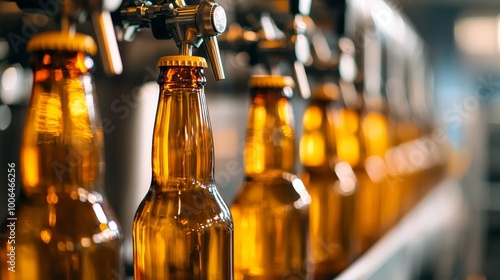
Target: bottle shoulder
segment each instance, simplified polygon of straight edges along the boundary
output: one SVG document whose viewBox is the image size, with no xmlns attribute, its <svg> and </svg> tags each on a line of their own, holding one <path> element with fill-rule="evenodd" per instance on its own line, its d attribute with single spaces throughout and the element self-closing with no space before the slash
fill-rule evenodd
<svg viewBox="0 0 500 280">
<path fill-rule="evenodd" d="M 282 176 L 264 176 L 258 176 L 246 177 L 234 201 L 234 205 L 242 207 L 246 206 L 251 207 L 255 205 L 259 205 L 259 207 L 268 208 L 270 209 L 291 206 L 295 208 L 307 208 L 310 201 L 310 197 L 301 179 L 294 175 L 283 171 Z"/>
<path fill-rule="evenodd" d="M 42 238 L 43 243 L 55 242 L 59 240 L 72 240 L 76 242 L 80 242 L 82 238 L 91 243 L 101 243 L 114 242 L 122 238 L 121 229 L 114 215 L 106 201 L 94 201 L 91 199 L 84 199 L 81 197 L 72 197 L 68 194 L 59 194 L 39 195 L 33 195 L 25 198 L 19 201 L 16 211 L 16 236 L 20 238 L 20 242 L 34 238 Z"/>
<path fill-rule="evenodd" d="M 232 219 L 228 207 L 218 192 L 215 184 L 199 184 L 195 186 L 180 188 L 174 184 L 170 186 L 159 186 L 154 183 L 141 203 L 136 213 L 134 224 L 144 224 L 161 229 L 165 229 L 200 230 L 205 228 L 222 227 L 227 227 L 232 228 Z"/>
</svg>

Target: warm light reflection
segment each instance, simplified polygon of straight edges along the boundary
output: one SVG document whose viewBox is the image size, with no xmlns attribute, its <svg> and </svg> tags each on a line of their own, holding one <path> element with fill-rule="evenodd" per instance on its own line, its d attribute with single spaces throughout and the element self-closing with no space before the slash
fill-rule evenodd
<svg viewBox="0 0 500 280">
<path fill-rule="evenodd" d="M 81 238 L 80 242 L 82 247 L 85 248 L 90 247 L 92 242 L 90 238 L 84 237 L 82 238 Z"/>
<path fill-rule="evenodd" d="M 384 161 L 381 157 L 377 156 L 370 156 L 366 158 L 365 163 L 365 168 L 368 175 L 373 182 L 379 182 L 384 179 L 384 178 L 386 174 L 386 170 Z"/>
<path fill-rule="evenodd" d="M 56 204 L 58 201 L 58 196 L 57 196 L 55 187 L 51 186 L 52 187 L 49 187 L 47 196 L 46 197 L 47 203 L 52 204 Z"/>
<path fill-rule="evenodd" d="M 44 65 L 48 65 L 50 64 L 52 60 L 51 55 L 47 54 L 45 54 L 44 56 L 43 54 L 42 62 Z"/>
<path fill-rule="evenodd" d="M 278 114 L 279 118 L 283 120 L 288 120 L 293 121 L 292 114 L 292 109 L 289 102 L 286 98 L 281 98 L 278 102 L 277 106 Z M 290 135 L 288 132 L 285 136 L 289 137 Z M 292 124 L 285 124 L 288 126 Z"/>
<path fill-rule="evenodd" d="M 34 74 L 34 82 L 39 82 L 44 81 L 48 79 L 51 73 L 51 72 L 46 69 L 40 69 L 42 70 L 37 70 Z"/>
<path fill-rule="evenodd" d="M 359 127 L 359 119 L 358 115 L 355 111 L 348 109 L 342 109 L 338 111 L 335 123 L 335 129 L 337 145 L 337 151 L 339 159 L 348 162 L 352 166 L 356 166 L 359 162 L 361 154 L 360 153 L 360 144 L 358 138 L 357 132 Z"/>
<path fill-rule="evenodd" d="M 264 155 L 265 153 L 265 148 L 266 148 L 264 143 L 259 143 L 255 140 L 253 143 L 249 143 L 245 145 L 244 162 L 245 160 L 245 169 L 247 173 L 260 173 L 264 170 L 266 163 L 266 159 Z"/>
<path fill-rule="evenodd" d="M 301 139 L 300 144 L 300 158 L 303 165 L 310 166 L 320 166 L 325 163 L 326 157 L 325 150 L 326 152 L 325 145 L 324 136 L 319 132 L 311 132 L 309 133 L 304 133 Z"/>
<path fill-rule="evenodd" d="M 83 52 L 79 52 L 77 55 L 77 57 L 75 63 L 76 68 L 82 73 L 86 73 L 88 71 L 88 67 L 85 61 L 87 57 Z"/>
<path fill-rule="evenodd" d="M 52 203 L 50 206 L 49 204 L 49 225 L 53 227 L 56 225 L 57 217 L 55 209 L 55 207 Z"/>
<path fill-rule="evenodd" d="M 83 87 L 81 82 L 77 79 L 68 80 L 67 88 L 68 86 L 68 105 L 71 118 L 72 122 L 74 126 L 74 132 L 78 134 L 77 136 L 85 139 L 89 139 L 93 137 L 93 132 L 90 126 L 88 114 L 89 114 L 87 103 Z"/>
<path fill-rule="evenodd" d="M 59 241 L 57 244 L 57 246 L 58 250 L 62 252 L 66 251 L 66 246 L 64 242 L 63 241 Z"/>
<path fill-rule="evenodd" d="M 33 116 L 33 122 L 34 130 L 40 133 L 44 133 L 48 134 L 52 137 L 57 137 L 61 135 L 62 131 L 62 127 L 61 125 L 63 120 L 60 96 L 56 94 L 39 94 L 34 101 L 37 103 L 32 112 Z"/>
<path fill-rule="evenodd" d="M 347 162 L 353 166 L 355 166 L 359 163 L 360 153 L 359 141 L 355 135 L 345 135 L 337 139 L 337 147 L 338 157 L 343 160 Z"/>
<path fill-rule="evenodd" d="M 51 241 L 52 235 L 51 231 L 49 229 L 45 229 L 41 231 L 40 236 L 43 242 L 47 244 Z"/>
<path fill-rule="evenodd" d="M 385 152 L 389 146 L 389 143 L 386 118 L 380 113 L 371 112 L 364 117 L 362 124 L 362 128 L 366 138 L 367 155 L 373 155 L 384 156 Z"/>
<path fill-rule="evenodd" d="M 255 129 L 264 127 L 266 123 L 266 114 L 267 116 L 266 108 L 262 106 L 255 106 L 253 109 L 253 113 L 254 115 L 252 124 Z"/>
<path fill-rule="evenodd" d="M 322 121 L 322 113 L 320 109 L 318 107 L 314 106 L 310 106 L 305 110 L 303 118 L 303 124 L 304 130 L 317 130 L 321 127 Z"/>
<path fill-rule="evenodd" d="M 39 155 L 37 147 L 25 146 L 21 147 L 21 162 L 29 163 L 22 166 L 23 168 L 23 182 L 26 187 L 36 187 L 39 183 Z"/>
</svg>

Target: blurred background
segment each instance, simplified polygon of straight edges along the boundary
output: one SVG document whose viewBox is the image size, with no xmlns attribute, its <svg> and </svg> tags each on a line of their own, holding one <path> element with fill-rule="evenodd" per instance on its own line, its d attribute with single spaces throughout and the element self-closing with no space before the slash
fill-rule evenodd
<svg viewBox="0 0 500 280">
<path fill-rule="evenodd" d="M 443 130 L 451 148 L 444 185 L 453 185 L 452 190 L 428 193 L 437 197 L 424 198 L 409 216 L 367 253 L 366 260 L 360 257 L 353 272 L 347 271 L 343 279 L 403 279 L 395 276 L 412 270 L 412 279 L 500 279 L 500 94 L 500 2 L 496 0 L 412 0 L 374 1 L 387 4 L 374 8 L 365 0 L 339 1 L 313 0 L 309 17 L 322 29 L 324 42 L 330 43 L 349 33 L 345 24 L 354 14 L 367 12 L 352 7 L 369 6 L 372 18 L 392 32 L 399 49 L 411 48 L 411 40 L 396 32 L 401 25 L 414 33 L 423 50 L 425 84 L 421 84 L 434 126 Z M 148 28 L 136 33 L 132 41 L 119 41 L 124 70 L 120 76 L 105 76 L 100 59 L 96 58 L 94 75 L 106 144 L 106 195 L 118 216 L 126 237 L 127 271 L 131 270 L 131 224 L 136 208 L 148 189 L 151 178 L 150 157 L 152 132 L 158 94 L 156 63 L 159 57 L 178 53 L 174 42 L 155 39 Z M 225 202 L 231 203 L 243 179 L 242 150 L 244 142 L 249 94 L 246 84 L 250 74 L 260 71 L 251 49 L 229 35 L 244 37 L 242 27 L 254 28 L 256 19 L 252 15 L 268 12 L 278 28 L 285 29 L 290 23 L 288 1 L 266 0 L 225 0 L 217 2 L 226 9 L 229 25 L 226 36 L 218 39 L 227 79 L 216 82 L 208 68 L 206 92 L 214 134 L 216 163 L 215 178 Z M 0 163 L 0 178 L 6 178 L 7 162 L 19 163 L 19 152 L 22 129 L 32 83 L 32 73 L 29 67 L 29 56 L 25 50 L 27 41 L 38 32 L 57 28 L 50 17 L 20 11 L 15 2 L 0 1 Z M 292 100 L 296 117 L 297 135 L 301 136 L 303 112 L 308 103 L 297 90 Z M 304 63 L 311 89 L 320 83 L 315 67 Z M 335 55 L 334 42 L 321 51 L 317 42 L 310 57 L 330 51 Z M 91 22 L 78 26 L 79 31 L 94 35 Z M 355 52 L 363 52 L 363 44 L 354 35 Z M 7 189 L 0 190 L 0 201 L 7 201 Z M 5 217 L 6 206 L 0 208 L 0 218 Z M 423 66 L 410 63 L 408 69 Z M 206 56 L 202 49 L 197 54 Z"/>
</svg>

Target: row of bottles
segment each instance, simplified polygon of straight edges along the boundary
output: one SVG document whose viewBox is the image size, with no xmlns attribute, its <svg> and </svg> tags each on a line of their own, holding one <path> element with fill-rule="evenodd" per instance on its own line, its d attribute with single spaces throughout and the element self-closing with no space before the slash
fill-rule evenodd
<svg viewBox="0 0 500 280">
<path fill-rule="evenodd" d="M 231 208 L 231 214 L 217 192 L 213 175 L 213 143 L 203 87 L 206 81 L 203 72 L 206 63 L 203 58 L 187 56 L 171 56 L 160 59 L 160 95 L 153 144 L 153 179 L 150 190 L 137 212 L 134 224 L 135 279 L 231 279 L 233 274 L 233 249 L 235 279 L 282 279 L 284 275 L 300 276 L 304 279 L 330 279 L 347 267 L 352 260 L 371 245 L 398 217 L 400 204 L 410 184 L 390 185 L 391 176 L 386 176 L 385 158 L 391 142 L 387 115 L 379 107 L 343 102 L 341 82 L 325 84 L 317 89 L 303 117 L 304 132 L 300 140 L 299 153 L 304 170 L 299 178 L 296 174 L 294 116 L 289 100 L 292 96 L 293 78 L 282 76 L 253 76 L 250 80 L 251 96 L 245 148 L 245 180 Z M 102 167 L 102 136 L 94 103 L 92 85 L 87 66 L 93 49 L 88 37 L 58 33 L 37 36 L 30 45 L 34 55 L 35 82 L 24 134 L 21 159 L 24 202 L 20 209 L 17 235 L 18 273 L 14 278 L 3 268 L 3 279 L 119 279 L 122 267 L 119 229 L 107 207 L 100 191 Z M 80 44 L 60 46 L 68 37 Z M 2 256 L 6 256 L 10 244 L 2 244 Z M 47 252 L 56 258 L 47 258 L 39 252 Z M 396 143 L 409 143 L 410 139 Z"/>
</svg>

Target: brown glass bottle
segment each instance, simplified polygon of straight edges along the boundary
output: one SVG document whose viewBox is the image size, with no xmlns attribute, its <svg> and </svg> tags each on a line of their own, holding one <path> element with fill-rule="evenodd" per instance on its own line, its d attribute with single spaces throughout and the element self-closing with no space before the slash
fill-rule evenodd
<svg viewBox="0 0 500 280">
<path fill-rule="evenodd" d="M 175 279 L 176 280 L 233 279 L 233 226 L 230 212 L 218 192 L 214 180 L 214 156 L 211 126 L 204 94 L 204 87 L 206 80 L 203 70 L 207 65 L 204 58 L 188 56 L 167 56 L 159 59 L 160 75 L 158 81 L 160 85 L 160 94 L 153 140 L 152 163 L 152 183 L 149 191 L 137 210 L 133 225 L 134 267 L 135 280 Z"/>
<path fill-rule="evenodd" d="M 388 180 L 385 158 L 386 153 L 391 144 L 390 130 L 391 128 L 389 116 L 380 107 L 368 109 L 361 119 L 361 128 L 363 132 L 365 148 L 364 171 L 367 176 L 364 184 L 370 187 L 360 190 L 366 195 L 360 195 L 360 200 L 356 202 L 359 209 L 363 209 L 365 218 L 359 217 L 365 227 L 366 246 L 368 246 L 386 230 L 398 215 L 400 200 L 400 185 Z M 364 178 L 359 176 L 360 183 Z M 376 102 L 382 104 L 382 100 Z"/>
<path fill-rule="evenodd" d="M 244 153 L 245 177 L 243 184 L 231 208 L 235 227 L 235 279 L 310 279 L 311 272 L 308 261 L 308 220 L 310 197 L 301 180 L 294 174 L 295 158 L 295 140 L 292 108 L 289 99 L 292 93 L 293 80 L 289 77 L 279 76 L 253 76 L 249 81 L 252 99 L 249 112 Z"/>
<path fill-rule="evenodd" d="M 92 280 L 97 279 L 123 279 L 123 263 L 122 242 L 119 227 L 110 211 L 102 192 L 103 178 L 103 133 L 97 111 L 91 75 L 87 66 L 92 62 L 88 54 L 96 51 L 92 38 L 79 34 L 72 35 L 52 32 L 35 36 L 28 44 L 28 48 L 33 54 L 34 85 L 23 132 L 20 163 L 18 171 L 21 177 L 24 199 L 18 202 L 15 211 L 15 243 L 7 244 L 3 238 L 0 245 L 0 267 L 1 279 L 25 279 L 29 280 L 78 279 Z M 15 273 L 7 270 L 5 257 L 11 246 L 15 246 Z"/>
<path fill-rule="evenodd" d="M 353 255 L 358 256 L 365 251 L 377 240 L 381 233 L 381 200 L 387 203 L 388 199 L 382 197 L 389 187 L 386 180 L 386 175 L 384 155 L 390 142 L 387 130 L 388 128 L 387 119 L 381 111 L 366 108 L 357 101 L 340 108 L 335 115 L 335 137 L 338 160 L 349 164 L 354 172 L 356 180 L 356 189 L 353 195 L 354 204 L 353 217 Z"/>
<path fill-rule="evenodd" d="M 314 93 L 311 102 L 306 109 L 303 118 L 303 133 L 300 143 L 300 157 L 304 170 L 302 177 L 308 191 L 311 196 L 310 215 L 311 252 L 310 258 L 314 265 L 314 279 L 332 279 L 347 267 L 352 258 L 353 216 L 353 195 L 356 189 L 356 179 L 350 164 L 345 161 L 340 161 L 337 152 L 336 130 L 339 125 L 338 121 L 341 113 L 340 89 L 335 83 L 328 83 L 320 85 Z M 346 154 L 345 148 L 350 150 L 354 147 L 347 147 L 352 143 L 345 143 L 351 140 L 345 133 L 339 140 L 344 141 L 341 148 Z"/>
<path fill-rule="evenodd" d="M 354 82 L 359 96 L 359 100 L 363 100 L 362 106 L 355 108 L 359 122 L 358 140 L 361 145 L 358 164 L 352 165 L 359 185 L 355 195 L 355 239 L 356 255 L 360 255 L 376 242 L 382 233 L 382 225 L 381 204 L 389 203 L 396 206 L 399 202 L 395 196 L 388 194 L 391 189 L 386 179 L 386 169 L 384 160 L 385 152 L 390 145 L 389 126 L 389 121 L 385 112 L 385 105 L 383 101 L 381 73 L 383 68 L 381 42 L 378 33 L 374 32 L 373 25 L 363 20 L 358 22 L 356 28 L 354 36 L 362 36 L 362 51 L 355 52 L 358 74 Z"/>
</svg>

